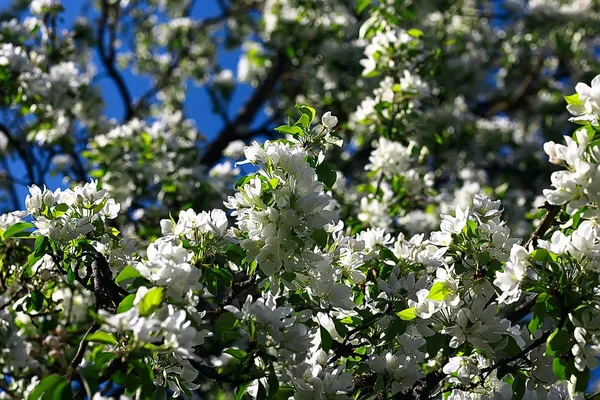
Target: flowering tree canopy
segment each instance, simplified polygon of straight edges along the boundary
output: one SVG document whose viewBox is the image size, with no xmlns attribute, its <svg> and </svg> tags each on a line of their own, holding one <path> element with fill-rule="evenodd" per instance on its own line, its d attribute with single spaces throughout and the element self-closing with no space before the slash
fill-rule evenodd
<svg viewBox="0 0 600 400">
<path fill-rule="evenodd" d="M 596 0 L 449 1 L 353 0 L 214 0 L 221 14 L 195 18 L 195 10 L 208 0 L 97 0 L 83 3 L 82 15 L 63 29 L 65 6 L 58 0 L 16 0 L 0 11 L 0 344 L 0 399 L 252 399 L 583 399 L 600 354 L 600 70 L 598 45 L 600 5 Z M 118 119 L 106 116 L 103 86 L 114 85 L 124 112 Z M 186 107 L 187 95 L 194 90 L 206 91 L 212 110 Z M 221 130 L 208 140 L 201 119 L 208 112 L 223 120 Z M 229 49 L 239 49 L 237 72 L 223 67 L 220 56 Z M 232 97 L 240 87 L 252 88 L 244 104 L 231 114 Z M 132 95 L 128 76 L 147 82 L 144 93 Z M 62 178 L 62 187 L 46 187 L 50 175 Z"/>
</svg>

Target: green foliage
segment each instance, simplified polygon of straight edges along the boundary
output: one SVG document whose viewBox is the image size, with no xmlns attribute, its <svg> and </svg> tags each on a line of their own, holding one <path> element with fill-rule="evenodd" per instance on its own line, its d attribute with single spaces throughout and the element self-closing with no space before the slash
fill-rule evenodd
<svg viewBox="0 0 600 400">
<path fill-rule="evenodd" d="M 155 287 L 148 290 L 148 291 L 141 300 L 139 306 L 139 311 L 141 316 L 145 316 L 149 315 L 159 307 L 163 301 L 163 296 L 164 296 L 162 287 Z"/>
</svg>

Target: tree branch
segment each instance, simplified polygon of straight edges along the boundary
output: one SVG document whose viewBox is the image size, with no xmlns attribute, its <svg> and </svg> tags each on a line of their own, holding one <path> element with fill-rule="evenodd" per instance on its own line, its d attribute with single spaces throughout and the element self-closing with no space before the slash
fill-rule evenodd
<svg viewBox="0 0 600 400">
<path fill-rule="evenodd" d="M 534 231 L 528 240 L 523 247 L 528 248 L 531 244 L 535 248 L 537 248 L 538 240 L 541 239 L 555 222 L 555 219 L 560 212 L 561 211 L 561 207 L 557 205 L 553 205 L 547 202 L 545 202 L 543 206 L 540 207 L 540 209 L 546 209 L 547 211 L 544 217 L 538 226 Z"/>
<path fill-rule="evenodd" d="M 78 350 L 71 363 L 72 368 L 77 368 L 81 363 L 88 343 L 87 338 L 89 334 L 94 332 L 100 328 L 97 324 L 93 324 L 87 331 L 84 336 L 78 347 Z"/>
<path fill-rule="evenodd" d="M 535 249 L 538 244 L 538 240 L 542 238 L 552 226 L 556 222 L 556 218 L 561 210 L 560 206 L 550 204 L 547 202 L 539 208 L 547 209 L 547 211 L 544 217 L 525 244 L 524 246 L 527 250 L 531 245 Z M 537 295 L 536 295 L 511 307 L 507 307 L 503 313 L 505 318 L 507 318 L 512 323 L 516 323 L 525 317 L 531 310 L 537 299 Z"/>
<path fill-rule="evenodd" d="M 501 112 L 509 111 L 517 108 L 525 99 L 529 95 L 535 92 L 535 87 L 544 62 L 541 57 L 535 57 L 532 63 L 531 71 L 525 75 L 518 88 L 512 92 L 509 96 L 499 99 L 493 103 L 489 102 L 479 103 L 472 111 L 473 113 L 479 116 L 487 118 L 495 115 Z"/>
<path fill-rule="evenodd" d="M 104 38 L 109 17 L 108 12 L 109 5 L 107 0 L 102 0 L 102 10 L 98 25 L 98 48 L 101 60 L 109 75 L 115 83 L 124 103 L 125 111 L 125 121 L 129 120 L 133 117 L 132 98 L 122 76 L 116 68 L 114 63 L 116 55 L 115 43 L 116 37 L 116 26 L 118 22 L 118 15 L 115 19 L 114 23 L 109 24 L 109 48 L 107 53 Z"/>
<path fill-rule="evenodd" d="M 138 115 L 142 109 L 146 107 L 152 97 L 169 84 L 170 80 L 176 69 L 184 58 L 188 56 L 188 49 L 184 47 L 164 73 L 158 78 L 156 84 L 140 96 L 135 102 L 132 107 L 132 113 L 131 117 Z M 231 17 L 250 11 L 256 7 L 256 3 L 253 3 L 234 9 L 229 8 L 220 15 L 202 20 L 194 29 L 190 31 L 190 34 L 197 32 L 222 22 Z M 184 12 L 184 16 L 188 16 L 191 11 L 193 6 L 193 2 L 191 2 Z"/>
<path fill-rule="evenodd" d="M 233 121 L 219 132 L 216 139 L 207 145 L 204 154 L 201 158 L 200 163 L 204 165 L 210 166 L 217 162 L 221 157 L 222 152 L 231 141 L 250 137 L 248 126 L 254 119 L 261 107 L 273 90 L 282 76 L 286 73 L 291 65 L 291 61 L 283 51 L 278 53 L 273 66 L 265 78 L 255 90 L 244 106 L 240 109 Z"/>
<path fill-rule="evenodd" d="M 555 329 L 549 329 L 542 334 L 539 338 L 534 341 L 528 346 L 515 355 L 501 360 L 493 365 L 481 370 L 479 374 L 480 381 L 476 383 L 472 382 L 468 385 L 464 385 L 452 386 L 437 392 L 436 395 L 443 393 L 449 392 L 455 389 L 459 389 L 465 391 L 473 390 L 478 386 L 484 384 L 487 379 L 494 371 L 515 361 L 525 358 L 529 352 L 542 345 L 543 345 Z M 557 329 L 562 329 L 566 321 L 568 312 L 564 312 L 557 326 Z"/>
</svg>

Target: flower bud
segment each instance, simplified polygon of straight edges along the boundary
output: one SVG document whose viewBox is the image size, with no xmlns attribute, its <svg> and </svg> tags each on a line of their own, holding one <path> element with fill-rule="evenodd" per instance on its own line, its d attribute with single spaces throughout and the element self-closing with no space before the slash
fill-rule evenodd
<svg viewBox="0 0 600 400">
<path fill-rule="evenodd" d="M 332 116 L 331 112 L 326 112 L 322 117 L 322 125 L 326 128 L 331 130 L 332 129 L 336 126 L 338 122 L 338 118 L 334 116 Z"/>
<path fill-rule="evenodd" d="M 59 361 L 60 361 L 64 360 L 64 356 L 61 350 L 53 349 L 48 352 L 49 356 L 53 357 Z"/>
<path fill-rule="evenodd" d="M 64 326 L 59 324 L 55 329 L 55 333 L 61 338 L 64 338 L 67 334 L 67 332 Z"/>
<path fill-rule="evenodd" d="M 43 340 L 42 344 L 47 347 L 52 348 L 56 348 L 60 347 L 60 338 L 57 336 L 53 335 L 49 335 Z"/>
</svg>

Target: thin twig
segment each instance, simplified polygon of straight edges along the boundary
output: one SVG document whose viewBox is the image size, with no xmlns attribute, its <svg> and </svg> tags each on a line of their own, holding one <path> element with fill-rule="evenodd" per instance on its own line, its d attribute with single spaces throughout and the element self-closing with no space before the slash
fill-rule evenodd
<svg viewBox="0 0 600 400">
<path fill-rule="evenodd" d="M 82 340 L 79 345 L 77 352 L 72 361 L 71 366 L 76 369 L 81 363 L 83 359 L 84 354 L 88 344 L 87 338 L 89 334 L 94 332 L 100 328 L 97 324 L 93 324 L 86 332 Z"/>
<path fill-rule="evenodd" d="M 524 247 L 529 250 L 530 246 L 536 248 L 540 239 L 544 237 L 548 230 L 555 224 L 557 215 L 562 211 L 560 206 L 550 204 L 547 202 L 539 208 L 547 209 L 547 211 L 544 217 L 525 244 Z M 510 307 L 506 307 L 503 313 L 505 318 L 514 323 L 518 322 L 527 315 L 535 304 L 537 299 L 537 293 L 526 300 Z"/>
<path fill-rule="evenodd" d="M 553 205 L 547 202 L 539 208 L 547 209 L 547 211 L 544 217 L 538 226 L 525 244 L 524 246 L 527 250 L 531 244 L 534 248 L 537 247 L 538 240 L 542 238 L 554 223 L 556 217 L 559 213 L 561 211 L 561 207 L 557 205 Z"/>
<path fill-rule="evenodd" d="M 109 26 L 109 48 L 107 52 L 104 38 L 109 17 L 108 12 L 109 5 L 107 0 L 102 0 L 102 12 L 99 20 L 97 36 L 98 36 L 98 48 L 101 60 L 109 75 L 115 83 L 124 103 L 125 111 L 125 121 L 129 120 L 133 117 L 132 98 L 123 78 L 114 65 L 116 54 L 115 41 L 118 18 Z"/>
</svg>

